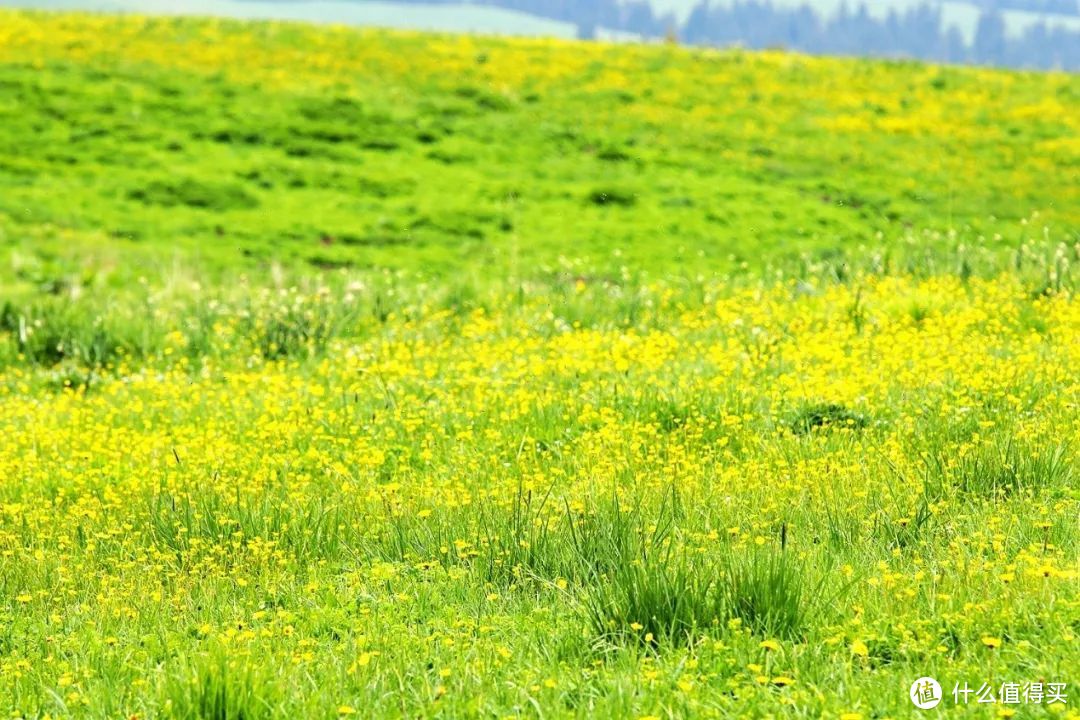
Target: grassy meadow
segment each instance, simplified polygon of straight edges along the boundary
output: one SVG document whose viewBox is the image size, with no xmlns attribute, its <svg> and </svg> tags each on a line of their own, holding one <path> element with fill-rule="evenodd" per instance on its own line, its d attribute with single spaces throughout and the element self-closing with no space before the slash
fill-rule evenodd
<svg viewBox="0 0 1080 720">
<path fill-rule="evenodd" d="M 1080 717 L 1080 302 L 1080 77 L 757 53 L 398 33 L 283 24 L 0 11 L 0 711 L 5 717 L 254 720 L 277 718 L 726 718 Z M 954 685 L 1067 683 L 1068 702 L 955 703 Z M 942 683 L 943 705 L 923 714 L 908 699 L 911 682 L 926 675 Z"/>
</svg>

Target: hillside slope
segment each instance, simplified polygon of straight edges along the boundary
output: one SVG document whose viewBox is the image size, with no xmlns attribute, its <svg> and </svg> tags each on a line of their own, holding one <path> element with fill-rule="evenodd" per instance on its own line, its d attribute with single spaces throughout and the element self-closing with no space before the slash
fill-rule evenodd
<svg viewBox="0 0 1080 720">
<path fill-rule="evenodd" d="M 1012 246 L 1027 232 L 1019 222 L 1037 212 L 1056 240 L 1076 237 L 1080 217 L 1080 77 L 1061 74 L 1025 74 L 900 63 L 826 60 L 778 53 L 706 52 L 674 48 L 441 36 L 215 21 L 2 12 L 0 18 L 0 235 L 4 244 L 38 254 L 49 248 L 62 266 L 74 247 L 108 247 L 168 262 L 178 255 L 215 267 L 243 260 L 253 266 L 275 258 L 297 266 L 393 267 L 438 272 L 469 267 L 553 271 L 567 258 L 592 271 L 731 268 L 743 260 L 757 267 L 802 253 L 845 253 L 861 243 L 885 247 L 927 230 L 946 233 L 928 245 L 947 250 L 949 229 L 968 245 Z"/>
</svg>

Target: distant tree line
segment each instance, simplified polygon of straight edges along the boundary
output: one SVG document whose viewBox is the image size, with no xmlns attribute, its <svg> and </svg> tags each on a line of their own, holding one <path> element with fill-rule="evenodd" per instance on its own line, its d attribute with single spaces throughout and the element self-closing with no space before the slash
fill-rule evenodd
<svg viewBox="0 0 1080 720">
<path fill-rule="evenodd" d="M 940 6 L 929 3 L 902 11 L 893 10 L 883 17 L 870 13 L 865 3 L 852 7 L 845 3 L 836 15 L 825 18 L 806 5 L 796 8 L 775 6 L 768 0 L 742 0 L 718 4 L 702 0 L 680 27 L 672 15 L 658 15 L 647 0 L 472 0 L 477 4 L 506 8 L 575 24 L 582 38 L 594 38 L 598 29 L 615 30 L 652 38 L 674 35 L 691 45 L 740 45 L 752 48 L 783 47 L 811 53 L 914 58 L 948 63 L 971 63 L 1022 68 L 1080 70 L 1080 32 L 1038 22 L 1019 36 L 1007 33 L 1003 11 L 1019 10 L 1080 16 L 1080 0 L 973 0 L 982 10 L 973 43 L 968 43 L 957 27 L 943 23 Z M 452 3 L 462 0 L 405 0 L 415 2 Z"/>
<path fill-rule="evenodd" d="M 986 10 L 1021 10 L 1039 13 L 1049 13 L 1071 15 L 1080 14 L 1080 2 L 1076 0 L 971 0 L 977 5 Z"/>
<path fill-rule="evenodd" d="M 724 6 L 697 5 L 682 30 L 682 36 L 688 43 L 716 45 L 739 44 L 754 48 L 785 47 L 812 53 L 904 57 L 954 63 L 972 63 L 1013 67 L 1075 70 L 1080 69 L 1080 33 L 1040 23 L 1031 26 L 1020 36 L 1007 34 L 1005 20 L 1000 9 L 985 9 L 980 16 L 973 43 L 968 45 L 956 26 L 944 25 L 939 7 L 927 4 L 903 12 L 891 11 L 883 18 L 874 17 L 863 4 L 853 11 L 844 5 L 835 17 L 823 18 L 805 6 L 797 9 L 779 8 L 764 0 L 747 0 Z"/>
</svg>

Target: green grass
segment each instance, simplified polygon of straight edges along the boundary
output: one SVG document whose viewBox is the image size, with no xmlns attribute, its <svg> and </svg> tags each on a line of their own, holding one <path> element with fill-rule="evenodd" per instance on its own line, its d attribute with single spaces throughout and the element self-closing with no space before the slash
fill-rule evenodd
<svg viewBox="0 0 1080 720">
<path fill-rule="evenodd" d="M 1072 681 L 1078 658 L 1076 375 L 1078 234 L 1076 77 L 653 47 L 518 41 L 210 21 L 0 13 L 0 473 L 0 711 L 22 718 L 657 717 L 908 717 L 910 682 L 926 674 L 951 683 Z"/>
</svg>

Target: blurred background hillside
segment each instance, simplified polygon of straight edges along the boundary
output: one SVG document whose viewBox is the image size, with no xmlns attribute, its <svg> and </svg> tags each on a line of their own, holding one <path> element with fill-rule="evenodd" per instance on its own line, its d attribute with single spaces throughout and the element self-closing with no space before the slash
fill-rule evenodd
<svg viewBox="0 0 1080 720">
<path fill-rule="evenodd" d="M 1077 0 L 880 0 L 863 3 L 852 0 L 507 0 L 370 2 L 366 0 L 0 0 L 0 6 L 212 15 L 249 18 L 272 18 L 418 29 L 635 41 L 668 39 L 697 45 L 742 46 L 754 48 L 788 48 L 811 53 L 903 58 L 1024 68 L 1080 70 L 1080 7 Z"/>
</svg>

